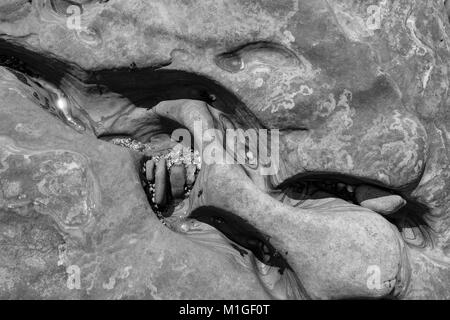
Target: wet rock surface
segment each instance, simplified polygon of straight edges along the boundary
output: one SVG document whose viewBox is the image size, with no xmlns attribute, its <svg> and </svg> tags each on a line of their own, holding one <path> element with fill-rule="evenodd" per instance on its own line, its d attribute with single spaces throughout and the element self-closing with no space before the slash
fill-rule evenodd
<svg viewBox="0 0 450 320">
<path fill-rule="evenodd" d="M 80 1 L 81 20 L 66 13 L 70 3 L 62 0 L 6 1 L 0 5 L 0 298 L 233 298 L 346 298 L 351 297 L 450 298 L 450 238 L 449 97 L 450 26 L 447 11 L 449 1 L 375 1 L 371 3 L 348 1 L 192 1 Z M 202 120 L 205 128 L 264 128 L 280 130 L 280 169 L 271 176 L 260 175 L 261 159 L 252 150 L 245 165 L 223 166 L 173 162 L 175 157 L 162 158 L 179 144 L 170 135 L 175 129 L 188 128 L 195 137 L 195 120 Z M 372 266 L 381 268 L 380 286 L 367 286 Z M 170 214 L 159 220 L 151 205 L 170 206 Z M 290 270 L 281 276 L 277 270 Z M 186 195 L 185 185 L 193 189 Z"/>
<path fill-rule="evenodd" d="M 0 91 L 0 155 L 1 163 L 0 224 L 1 270 L 0 297 L 23 299 L 31 298 L 66 299 L 78 298 L 83 299 L 135 298 L 140 299 L 261 298 L 267 297 L 254 274 L 233 262 L 233 258 L 213 250 L 205 250 L 193 241 L 187 240 L 162 225 L 151 211 L 135 170 L 136 158 L 126 150 L 78 133 L 57 122 L 49 115 L 15 91 L 2 87 Z M 238 285 L 217 287 L 216 282 L 231 283 L 239 279 Z M 203 255 L 197 256 L 199 249 Z M 5 73 L 2 69 L 2 82 Z"/>
</svg>

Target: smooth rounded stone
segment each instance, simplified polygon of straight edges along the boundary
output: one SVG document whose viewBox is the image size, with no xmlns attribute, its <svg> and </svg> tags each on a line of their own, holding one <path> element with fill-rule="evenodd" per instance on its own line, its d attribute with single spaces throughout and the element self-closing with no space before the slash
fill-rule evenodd
<svg viewBox="0 0 450 320">
<path fill-rule="evenodd" d="M 407 203 L 402 197 L 398 195 L 394 195 L 386 191 L 369 186 L 365 185 L 357 187 L 355 191 L 355 196 L 357 201 L 361 206 L 369 209 L 381 214 L 389 214 L 393 213 L 397 211 Z"/>
<path fill-rule="evenodd" d="M 155 202 L 158 206 L 162 206 L 166 204 L 167 199 L 166 195 L 167 189 L 167 170 L 166 159 L 163 158 L 158 161 L 156 165 L 155 176 Z"/>
<path fill-rule="evenodd" d="M 184 188 L 186 181 L 186 169 L 184 165 L 182 164 L 176 164 L 171 167 L 170 172 L 170 178 L 171 192 L 173 197 L 176 198 L 183 198 L 184 194 Z"/>
<path fill-rule="evenodd" d="M 194 164 L 189 164 L 188 166 L 187 164 L 186 175 L 186 183 L 188 187 L 193 187 L 191 186 L 195 183 L 195 179 L 196 165 Z"/>
<path fill-rule="evenodd" d="M 343 183 L 337 183 L 336 187 L 338 191 L 341 191 L 346 188 L 346 185 Z"/>
<path fill-rule="evenodd" d="M 152 158 L 151 160 L 148 160 L 145 165 L 146 173 L 146 179 L 151 183 L 153 183 L 155 179 L 155 162 Z"/>
</svg>

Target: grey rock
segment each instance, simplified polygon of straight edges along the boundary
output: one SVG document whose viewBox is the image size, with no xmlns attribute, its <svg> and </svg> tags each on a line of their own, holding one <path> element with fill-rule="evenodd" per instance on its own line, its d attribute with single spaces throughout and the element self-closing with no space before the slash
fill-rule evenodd
<svg viewBox="0 0 450 320">
<path fill-rule="evenodd" d="M 184 194 L 184 189 L 186 182 L 186 169 L 184 165 L 185 164 L 174 164 L 170 169 L 170 181 L 171 193 L 174 198 L 183 198 Z"/>
</svg>

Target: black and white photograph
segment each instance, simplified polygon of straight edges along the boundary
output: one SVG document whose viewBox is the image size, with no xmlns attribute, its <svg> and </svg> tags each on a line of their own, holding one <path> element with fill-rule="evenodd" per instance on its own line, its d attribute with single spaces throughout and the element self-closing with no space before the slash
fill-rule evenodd
<svg viewBox="0 0 450 320">
<path fill-rule="evenodd" d="M 156 300 L 147 305 L 153 307 L 172 301 L 164 307 L 179 318 L 212 319 L 217 316 L 229 319 L 274 316 L 286 300 L 450 300 L 450 0 L 0 0 L 0 300 Z"/>
</svg>

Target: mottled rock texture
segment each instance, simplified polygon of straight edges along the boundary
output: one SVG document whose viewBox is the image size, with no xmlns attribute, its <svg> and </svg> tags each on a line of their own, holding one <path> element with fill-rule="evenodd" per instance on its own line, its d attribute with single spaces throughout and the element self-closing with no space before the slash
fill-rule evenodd
<svg viewBox="0 0 450 320">
<path fill-rule="evenodd" d="M 315 0 L 231 0 L 79 1 L 80 25 L 65 0 L 5 1 L 0 6 L 0 79 L 0 298 L 272 298 L 254 271 L 236 262 L 235 256 L 165 228 L 152 212 L 138 176 L 139 155 L 97 139 L 108 134 L 125 134 L 144 140 L 154 137 L 169 125 L 159 120 L 167 117 L 188 127 L 197 117 L 213 127 L 224 114 L 235 127 L 280 129 L 280 170 L 269 179 L 274 186 L 296 175 L 339 174 L 354 178 L 344 182 L 366 181 L 402 195 L 408 202 L 390 222 L 370 210 L 341 203 L 341 199 L 304 205 L 297 211 L 268 196 L 267 181 L 248 168 L 207 166 L 199 176 L 205 187 L 192 207 L 216 205 L 241 217 L 267 236 L 288 262 L 311 298 L 381 297 L 391 295 L 407 299 L 425 298 L 450 299 L 450 97 L 449 93 L 450 25 L 443 1 L 401 0 L 397 1 Z M 75 117 L 84 124 L 85 130 L 78 133 L 57 117 L 54 92 L 37 82 L 50 83 L 68 96 Z M 366 286 L 367 267 L 380 265 L 383 288 L 372 290 Z M 163 100 L 189 99 L 206 101 L 210 107 L 181 101 L 165 104 Z M 80 288 L 73 277 L 79 267 Z"/>
</svg>

